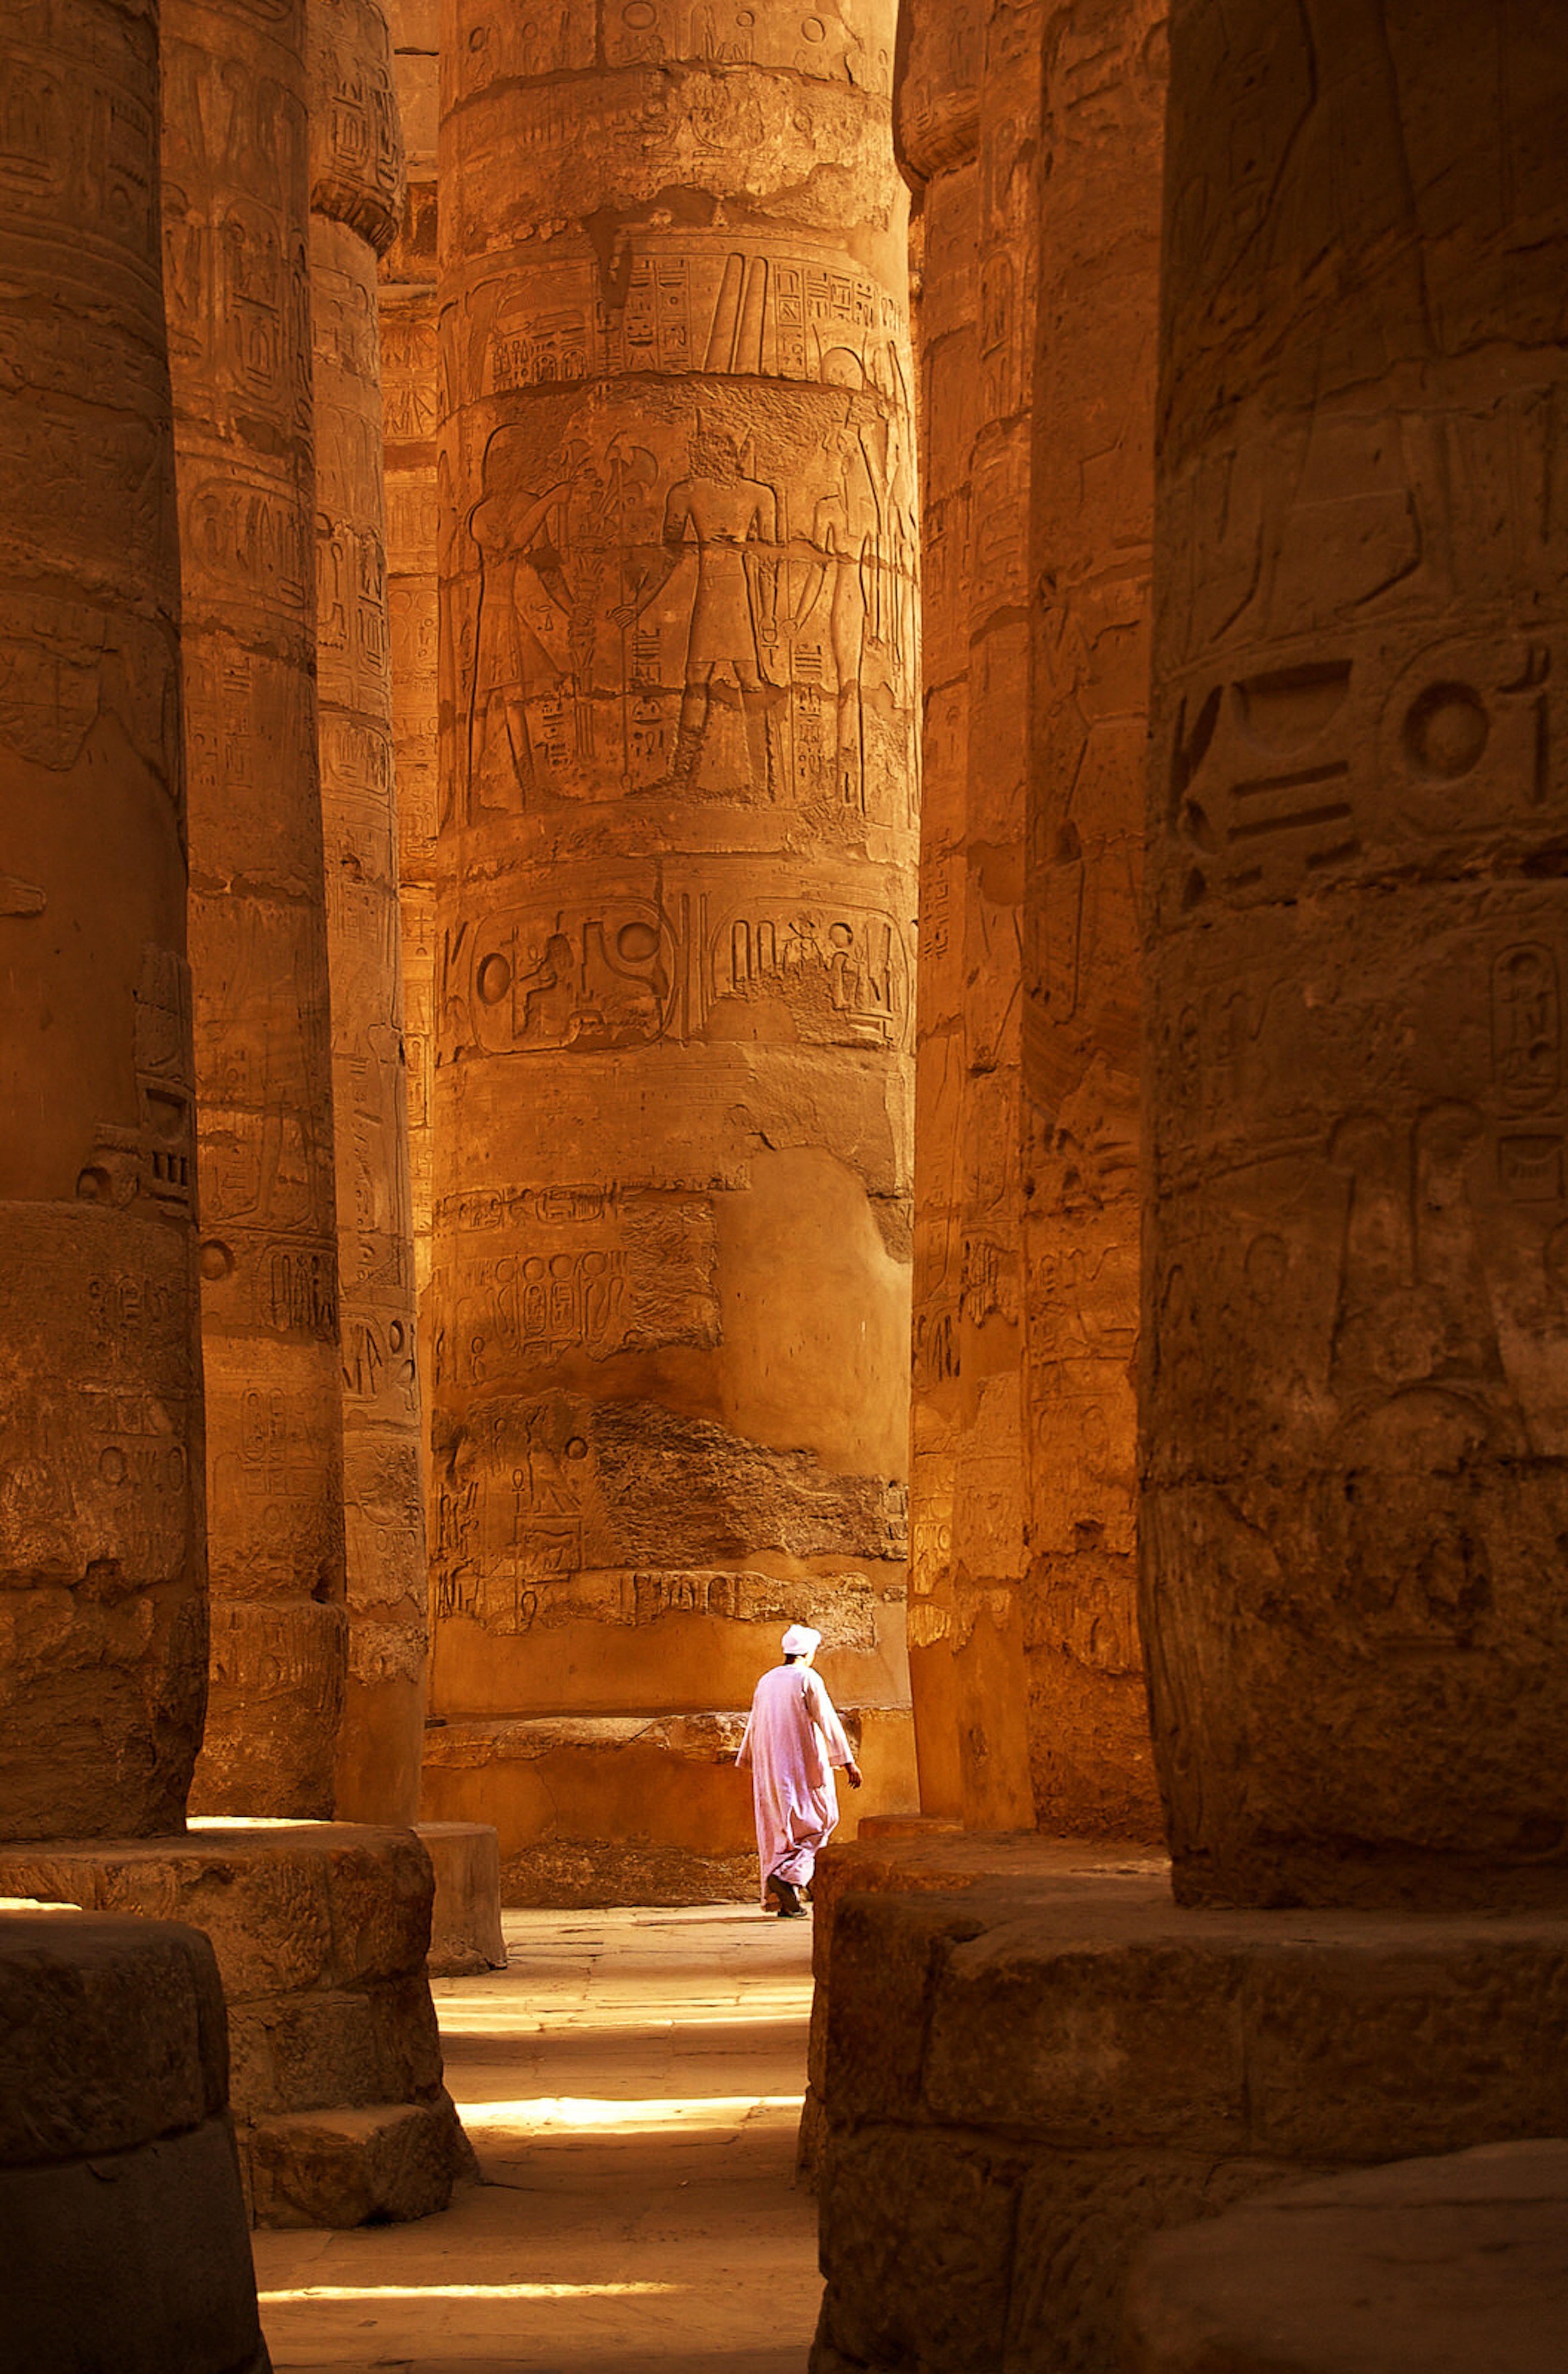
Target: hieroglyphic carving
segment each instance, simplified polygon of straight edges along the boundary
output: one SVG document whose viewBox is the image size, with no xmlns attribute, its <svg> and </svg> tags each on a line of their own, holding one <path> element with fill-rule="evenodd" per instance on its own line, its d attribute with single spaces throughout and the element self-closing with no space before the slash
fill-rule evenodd
<svg viewBox="0 0 1568 2374">
<path fill-rule="evenodd" d="M 6 1351 L 0 1369 L 0 1833 L 9 1838 L 149 1834 L 181 1827 L 205 1684 L 205 1562 L 200 1528 L 200 1393 L 193 1223 L 192 1017 L 184 955 L 183 766 L 178 734 L 176 534 L 158 212 L 158 14 L 151 0 L 20 0 L 6 16 L 0 89 L 0 279 L 6 292 L 0 398 L 0 1288 Z"/>
<path fill-rule="evenodd" d="M 307 1816 L 332 1812 L 333 1731 L 317 1717 L 341 1699 L 343 1559 L 340 1383 L 325 926 L 314 676 L 315 613 L 304 0 L 239 8 L 218 0 L 164 0 L 163 221 L 184 570 L 184 694 L 190 770 L 191 926 L 200 1138 L 203 1308 L 212 1581 L 216 1623 L 233 1636 L 213 1686 L 196 1800 L 205 1810 Z M 277 1625 L 301 1627 L 332 1670 L 279 1678 L 263 1648 L 262 1601 Z"/>
<path fill-rule="evenodd" d="M 436 988 L 440 1060 L 452 1061 L 470 1050 L 492 1053 L 585 1053 L 668 1040 L 682 1043 L 734 1036 L 736 1006 L 748 1008 L 746 1036 L 824 1046 L 906 1047 L 912 1011 L 912 970 L 907 940 L 895 916 L 849 902 L 806 903 L 820 885 L 807 880 L 801 899 L 732 906 L 734 881 L 712 870 L 678 887 L 666 876 L 663 905 L 628 891 L 492 913 L 477 927 L 463 922 L 443 932 Z"/>
<path fill-rule="evenodd" d="M 478 562 L 457 784 L 468 823 L 554 799 L 676 790 L 764 805 L 834 801 L 888 824 L 907 823 L 913 676 L 911 589 L 913 542 L 906 438 L 879 398 L 851 393 L 824 451 L 816 403 L 772 407 L 765 432 L 719 399 L 683 425 L 626 403 L 538 406 L 490 434 L 470 529 Z"/>
<path fill-rule="evenodd" d="M 434 842 L 437 827 L 439 747 L 436 435 L 436 323 L 433 288 L 395 276 L 421 268 L 395 247 L 382 264 L 381 330 L 389 623 L 399 845 L 399 910 L 402 930 L 404 1028 L 415 1282 L 422 1297 L 430 1268 L 432 1090 L 434 1062 Z"/>
<path fill-rule="evenodd" d="M 1174 46 L 1159 607 L 1150 803 L 1156 1182 L 1143 1527 L 1156 1733 L 1182 1890 L 1234 1900 L 1541 1900 L 1564 1891 L 1559 1814 L 1540 1783 L 1568 1733 L 1562 1690 L 1517 1687 L 1520 1670 L 1562 1671 L 1562 1610 L 1546 1580 L 1563 1525 L 1567 1322 L 1560 1271 L 1568 1116 L 1561 1055 L 1560 724 L 1562 354 L 1534 325 L 1561 315 L 1562 219 L 1508 94 L 1524 74 L 1542 112 L 1562 106 L 1562 60 L 1513 19 L 1478 83 L 1465 11 L 1418 47 L 1370 8 L 1334 19 L 1340 74 L 1303 110 L 1328 12 L 1310 2 L 1285 39 L 1262 9 L 1189 14 Z M 1469 271 L 1440 230 L 1446 191 L 1472 170 L 1496 178 L 1496 238 L 1528 268 Z M 1211 406 L 1215 357 L 1200 319 L 1222 280 L 1231 307 L 1223 421 Z M 1347 268 L 1329 320 L 1296 268 L 1328 239 Z M 1243 113 L 1223 161 L 1204 130 L 1231 92 Z M 1473 405 L 1468 356 L 1489 352 L 1499 401 Z M 1354 151 L 1351 170 L 1326 185 L 1321 160 Z M 1247 81 L 1267 45 L 1270 90 Z"/>
<path fill-rule="evenodd" d="M 890 1522 L 861 1530 L 860 1503 L 897 1470 L 898 1206 L 906 1190 L 915 705 L 915 531 L 904 209 L 888 142 L 889 0 L 840 0 L 821 9 L 614 3 L 591 41 L 572 13 L 521 28 L 494 0 L 460 0 L 443 103 L 458 170 L 442 187 L 442 767 L 432 995 L 437 1158 L 432 1288 L 436 1685 L 444 1711 L 511 1683 L 531 1705 L 580 1690 L 563 1664 L 515 1662 L 521 1642 L 554 1639 L 614 1574 L 614 1623 L 721 1612 L 722 1593 L 670 1579 L 729 1570 L 755 1546 L 810 1539 L 821 1561 L 896 1557 Z M 696 1634 L 683 1695 L 735 1694 L 724 1647 Z M 429 436 L 430 408 L 410 370 L 399 414 L 411 452 Z"/>
<path fill-rule="evenodd" d="M 1031 363 L 1038 229 L 1035 217 L 1041 9 L 973 9 L 939 0 L 908 12 L 895 102 L 902 156 L 922 181 L 923 276 L 915 327 L 922 412 L 924 716 L 918 1039 L 910 1642 L 924 1807 L 987 1828 L 1033 1821 L 1024 1683 L 1024 1454 L 1020 1439 L 1022 1172 L 1019 1092 L 1021 847 L 1029 730 L 1026 676 L 1030 457 L 1024 420 Z M 1000 1658 L 996 1684 L 980 1682 L 980 1659 Z"/>
<path fill-rule="evenodd" d="M 335 1770 L 335 1810 L 346 1819 L 410 1822 L 417 1814 L 427 1595 L 399 923 L 398 842 L 385 532 L 377 264 L 399 228 L 402 158 L 387 29 L 379 0 L 310 0 L 311 260 L 316 442 L 317 668 L 333 1065 L 349 1666 Z M 379 1643 L 369 1688 L 361 1686 L 354 1635 L 370 1628 Z M 389 1677 L 390 1634 L 409 1635 Z"/>
</svg>

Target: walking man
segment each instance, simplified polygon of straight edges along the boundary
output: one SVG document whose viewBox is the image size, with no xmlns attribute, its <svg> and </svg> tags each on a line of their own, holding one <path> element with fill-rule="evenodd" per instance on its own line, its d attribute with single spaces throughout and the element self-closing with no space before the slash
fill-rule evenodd
<svg viewBox="0 0 1568 2374">
<path fill-rule="evenodd" d="M 822 1636 L 811 1628 L 792 1624 L 782 1636 L 783 1663 L 760 1677 L 736 1763 L 752 1770 L 763 1905 L 776 1904 L 780 1920 L 805 1917 L 799 1893 L 812 1879 L 816 1856 L 838 1823 L 834 1768 L 843 1768 L 852 1789 L 860 1787 L 861 1776 L 848 1738 L 824 1683 L 811 1667 Z"/>
</svg>

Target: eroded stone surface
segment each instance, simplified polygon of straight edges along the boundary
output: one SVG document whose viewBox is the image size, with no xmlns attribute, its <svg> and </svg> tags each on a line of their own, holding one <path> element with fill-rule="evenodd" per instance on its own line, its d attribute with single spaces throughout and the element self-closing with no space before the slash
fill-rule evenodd
<svg viewBox="0 0 1568 2374">
<path fill-rule="evenodd" d="M 386 553 L 377 260 L 396 234 L 403 199 L 402 155 L 385 20 L 376 0 L 310 0 L 311 165 L 310 250 L 316 472 L 317 652 L 321 772 L 331 990 L 342 1360 L 348 1674 L 334 1777 L 334 1812 L 349 1820 L 411 1821 L 417 1811 L 427 1602 L 398 906 L 398 839 Z"/>
<path fill-rule="evenodd" d="M 426 1821 L 418 1826 L 418 1835 L 430 1858 L 435 1886 L 427 1967 L 432 1978 L 470 1975 L 506 1966 L 506 1949 L 500 1923 L 500 1875 L 498 1833 L 491 1824 Z"/>
<path fill-rule="evenodd" d="M 747 1602 L 849 1582 L 872 1603 L 870 1640 L 823 1663 L 837 1701 L 907 1704 L 902 1635 L 915 664 L 915 538 L 904 195 L 891 156 L 889 0 L 708 12 L 662 6 L 527 24 L 490 0 L 463 0 L 451 22 L 440 231 L 446 477 L 444 751 L 438 885 L 433 1479 L 437 1617 L 431 1701 L 445 1715 L 743 1708 L 778 1635 Z M 697 1809 L 652 1784 L 639 1825 L 662 1851 L 688 1845 Z"/>
<path fill-rule="evenodd" d="M 0 1287 L 6 1346 L 0 1385 L 0 1836 L 138 1832 L 178 1827 L 201 1731 L 206 1658 L 194 1268 L 191 1021 L 175 627 L 178 594 L 171 436 L 158 222 L 158 14 L 150 0 L 23 0 L 6 22 L 7 128 L 0 180 L 0 272 L 6 292 L 0 407 L 5 496 L 0 508 Z"/>
<path fill-rule="evenodd" d="M 1140 1287 L 1141 909 L 1147 736 L 1161 188 L 1167 58 L 1165 0 L 1076 0 L 1049 13 L 1044 52 L 1037 358 L 1027 430 L 1033 492 L 1033 739 L 1028 778 L 1023 1062 L 1025 1119 L 1027 1315 L 1024 1445 L 1030 1531 L 1025 1627 L 1033 1784 L 1043 1828 L 1159 1838 L 1161 1828 L 1136 1610 L 1136 1359 Z"/>
<path fill-rule="evenodd" d="M 194 1802 L 214 1813 L 330 1815 L 345 1659 L 340 1377 L 325 918 L 314 677 L 315 593 L 308 241 L 309 170 L 304 0 L 281 0 L 259 13 L 211 0 L 167 0 L 163 11 L 163 210 L 183 579 L 182 649 L 192 869 L 191 929 L 200 1133 L 203 1326 L 212 1604 L 210 1702 Z"/>
<path fill-rule="evenodd" d="M 1568 2325 L 1568 2142 L 1541 2140 L 1494 2145 L 1438 2159 L 1414 2160 L 1262 2196 L 1199 2228 L 1161 2235 L 1140 2251 L 1128 2286 L 1123 2362 L 1128 2374 L 1393 2374 L 1418 2363 L 1430 2374 L 1556 2374 Z"/>
<path fill-rule="evenodd" d="M 493 1820 L 499 1836 L 501 1900 L 508 1905 L 675 1904 L 726 1901 L 755 1896 L 756 1857 L 751 1780 L 734 1766 L 745 1722 L 742 1713 L 656 1714 L 473 1719 L 439 1723 L 427 1732 L 423 1802 L 432 1815 L 461 1821 Z M 912 1803 L 916 1788 L 907 1714 L 898 1707 L 859 1708 L 839 1704 L 864 1778 L 860 1792 L 842 1791 L 840 1836 L 853 1839 L 861 1817 L 880 1806 Z"/>
<path fill-rule="evenodd" d="M 189 1928 L 160 1922 L 105 1920 L 53 1906 L 0 1910 L 0 2278 L 6 2298 L 0 2359 L 9 2374 L 65 2366 L 111 2365 L 128 2374 L 267 2374 L 233 2133 L 226 2110 L 227 2062 L 223 2000 L 211 1947 Z"/>
<path fill-rule="evenodd" d="M 397 790 L 404 1045 L 415 1280 L 423 1302 L 430 1274 L 434 954 L 434 865 L 439 762 L 439 661 L 436 264 L 439 8 L 436 0 L 388 0 L 387 11 L 405 158 L 405 195 L 399 236 L 380 263 L 380 318 L 391 664 Z"/>
<path fill-rule="evenodd" d="M 1555 666 L 1562 613 L 1562 520 L 1554 497 L 1565 366 L 1561 329 L 1568 227 L 1558 137 L 1568 65 L 1551 13 L 1427 6 L 1224 9 L 1190 1 L 1174 13 L 1150 839 L 1153 1203 L 1150 1217 L 1141 1539 L 1158 1750 L 1182 1894 L 1193 1900 L 1530 1903 L 1568 1892 L 1561 1771 L 1568 1726 L 1560 1544 L 1568 1520 L 1565 1122 L 1560 1005 L 1565 923 Z"/>
<path fill-rule="evenodd" d="M 1024 1660 L 1025 1484 L 1021 1425 L 1023 1299 L 1020 1058 L 1024 797 L 1028 753 L 1028 421 L 1035 302 L 1040 8 L 927 0 L 908 9 L 895 99 L 900 156 L 919 194 L 911 232 L 919 290 L 915 323 L 921 429 L 923 730 L 911 1464 L 911 1677 L 924 1808 L 991 1828 L 1034 1820 Z"/>
<path fill-rule="evenodd" d="M 1207 1913 L 1175 1907 L 1157 1865 L 1113 1870 L 1057 1843 L 966 1840 L 877 1844 L 825 1857 L 818 1922 L 831 1922 L 825 2027 L 818 2047 L 825 2115 L 815 2133 L 826 2294 L 814 2368 L 965 2374 L 1002 2363 L 1023 2374 L 1069 2368 L 1106 2374 L 1117 2366 L 1119 2298 L 1129 2254 L 1148 2232 L 1205 2215 L 1286 2178 L 1562 2128 L 1568 2106 L 1550 2038 L 1568 1984 L 1568 1929 L 1560 1918 L 1416 1918 L 1365 1912 Z M 863 1861 L 884 1884 L 903 1861 L 930 1892 L 843 1893 L 840 1883 Z M 930 1888 L 944 1854 L 967 1884 L 959 1895 Z"/>
<path fill-rule="evenodd" d="M 468 2172 L 468 2152 L 446 2091 L 426 1968 L 433 1886 L 429 1859 L 412 1831 L 346 1825 L 226 1824 L 202 1820 L 183 1838 L 0 1848 L 0 1889 L 113 1913 L 183 1922 L 204 1933 L 216 1956 L 229 2022 L 229 2091 L 243 2169 L 259 2221 L 355 2225 L 369 2216 L 420 2216 L 444 2205 L 454 2180 Z"/>
</svg>

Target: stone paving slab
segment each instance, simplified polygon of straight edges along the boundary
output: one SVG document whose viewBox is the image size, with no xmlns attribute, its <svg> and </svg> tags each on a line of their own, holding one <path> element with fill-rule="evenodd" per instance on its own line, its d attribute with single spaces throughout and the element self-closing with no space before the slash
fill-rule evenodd
<svg viewBox="0 0 1568 2374">
<path fill-rule="evenodd" d="M 780 1923 L 747 1908 L 721 1906 L 673 1910 L 506 1913 L 508 1970 L 434 1985 L 449 2085 L 467 2124 L 486 2182 L 460 2192 L 451 2211 L 413 2227 L 255 2236 L 263 2320 L 277 2374 L 803 2374 L 819 2302 L 813 2203 L 792 2183 L 811 1990 L 809 1923 Z"/>
</svg>

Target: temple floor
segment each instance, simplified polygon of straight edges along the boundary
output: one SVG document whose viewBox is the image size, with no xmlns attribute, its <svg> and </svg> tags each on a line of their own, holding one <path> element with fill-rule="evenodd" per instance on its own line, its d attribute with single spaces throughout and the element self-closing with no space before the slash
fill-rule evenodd
<svg viewBox="0 0 1568 2374">
<path fill-rule="evenodd" d="M 486 2181 L 461 2189 L 451 2210 L 415 2224 L 347 2230 L 258 2231 L 253 2237 L 263 2321 L 276 2374 L 327 2368 L 347 2374 L 802 2374 L 820 2299 L 813 2201 L 791 2184 L 811 1994 L 811 1925 L 764 1918 L 753 1905 L 506 1914 L 507 1971 L 433 1983 L 450 2085 Z"/>
</svg>

